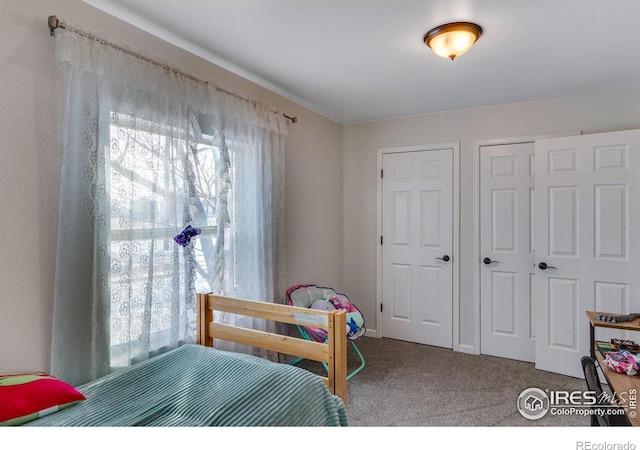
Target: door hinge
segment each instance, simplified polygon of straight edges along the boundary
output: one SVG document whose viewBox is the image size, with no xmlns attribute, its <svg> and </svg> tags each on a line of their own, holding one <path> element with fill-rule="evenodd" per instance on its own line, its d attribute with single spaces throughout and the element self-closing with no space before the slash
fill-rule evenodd
<svg viewBox="0 0 640 450">
<path fill-rule="evenodd" d="M 383 236 L 381 236 L 380 239 L 380 245 L 383 245 Z"/>
<path fill-rule="evenodd" d="M 383 312 L 383 305 L 381 302 L 380 307 L 380 312 Z"/>
<path fill-rule="evenodd" d="M 380 173 L 380 177 L 383 178 L 383 169 L 381 169 Z"/>
</svg>

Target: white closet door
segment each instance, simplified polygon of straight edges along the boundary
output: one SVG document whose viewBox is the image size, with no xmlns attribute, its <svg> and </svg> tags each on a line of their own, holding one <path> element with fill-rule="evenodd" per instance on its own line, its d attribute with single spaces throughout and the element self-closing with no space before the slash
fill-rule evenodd
<svg viewBox="0 0 640 450">
<path fill-rule="evenodd" d="M 453 148 L 438 149 L 384 154 L 382 158 L 383 175 L 382 184 L 382 317 L 382 330 L 385 337 L 438 346 L 452 348 L 453 332 L 453 185 Z"/>
<path fill-rule="evenodd" d="M 481 320 L 481 353 L 501 357 L 531 362 L 535 361 L 535 340 L 532 308 L 535 268 L 534 270 L 535 252 L 532 221 L 533 217 L 535 168 L 534 157 L 534 142 L 513 144 L 484 146 L 480 148 L 480 252 L 482 264 L 480 268 Z"/>
<path fill-rule="evenodd" d="M 535 141 L 536 170 L 535 185 L 536 299 L 537 330 L 536 335 L 536 368 L 577 377 L 583 377 L 580 361 L 581 356 L 589 354 L 589 334 L 585 310 L 596 310 L 616 312 L 640 312 L 640 187 L 640 130 L 633 130 Z"/>
</svg>

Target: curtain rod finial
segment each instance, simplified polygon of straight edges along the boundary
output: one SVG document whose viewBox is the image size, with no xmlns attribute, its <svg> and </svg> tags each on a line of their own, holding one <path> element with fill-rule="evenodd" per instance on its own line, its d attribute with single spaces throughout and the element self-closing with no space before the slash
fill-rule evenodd
<svg viewBox="0 0 640 450">
<path fill-rule="evenodd" d="M 57 27 L 58 29 L 59 22 L 57 18 L 57 16 L 53 15 L 48 17 L 48 25 L 50 29 L 50 32 L 51 36 L 54 36 L 54 32 Z"/>
<path fill-rule="evenodd" d="M 285 114 L 283 114 L 284 117 L 289 120 L 294 124 L 297 123 L 298 120 L 297 116 L 289 116 Z"/>
</svg>

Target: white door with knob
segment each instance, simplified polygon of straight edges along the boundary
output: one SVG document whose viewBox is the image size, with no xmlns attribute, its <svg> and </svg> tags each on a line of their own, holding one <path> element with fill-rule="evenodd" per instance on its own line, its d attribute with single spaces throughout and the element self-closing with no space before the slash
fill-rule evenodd
<svg viewBox="0 0 640 450">
<path fill-rule="evenodd" d="M 417 147 L 409 151 L 388 149 L 381 154 L 381 266 L 380 270 L 381 314 L 382 335 L 386 337 L 448 348 L 452 348 L 453 336 L 453 302 L 454 246 L 454 203 L 454 163 L 457 147 Z"/>
<path fill-rule="evenodd" d="M 534 307 L 535 248 L 532 223 L 535 194 L 534 188 L 535 174 L 534 142 L 490 145 L 480 146 L 480 253 L 481 257 L 480 272 L 480 311 L 481 337 L 480 350 L 484 354 L 531 362 L 535 361 L 535 318 Z"/>
<path fill-rule="evenodd" d="M 537 321 L 535 362 L 536 368 L 577 377 L 583 376 L 579 358 L 589 354 L 589 328 L 585 310 L 632 313 L 640 312 L 640 198 L 640 130 L 625 131 L 540 140 L 535 143 L 535 229 L 536 311 Z"/>
</svg>

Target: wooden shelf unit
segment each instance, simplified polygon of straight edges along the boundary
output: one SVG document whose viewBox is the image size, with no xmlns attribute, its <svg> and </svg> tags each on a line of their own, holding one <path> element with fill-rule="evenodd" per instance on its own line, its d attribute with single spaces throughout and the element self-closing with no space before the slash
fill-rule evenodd
<svg viewBox="0 0 640 450">
<path fill-rule="evenodd" d="M 610 388 L 613 393 L 631 393 L 640 394 L 640 376 L 630 376 L 616 372 L 603 365 L 604 355 L 596 349 L 595 331 L 597 327 L 640 332 L 640 318 L 630 322 L 614 323 L 604 321 L 596 319 L 596 316 L 603 314 L 612 314 L 592 311 L 585 311 L 590 323 L 590 349 L 591 357 L 597 360 L 603 374 Z M 628 397 L 623 405 L 628 419 L 632 426 L 640 426 L 640 419 L 638 416 L 639 403 L 634 408 L 630 408 Z"/>
</svg>

